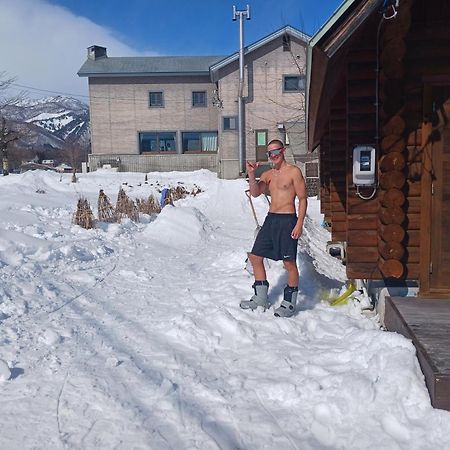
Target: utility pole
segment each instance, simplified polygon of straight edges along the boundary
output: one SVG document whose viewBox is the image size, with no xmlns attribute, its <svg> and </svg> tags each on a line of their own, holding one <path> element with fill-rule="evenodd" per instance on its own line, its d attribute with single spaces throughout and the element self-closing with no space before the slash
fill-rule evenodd
<svg viewBox="0 0 450 450">
<path fill-rule="evenodd" d="M 237 10 L 235 5 L 233 8 L 233 15 L 232 20 L 235 21 L 239 18 L 239 39 L 240 43 L 239 58 L 239 79 L 238 102 L 238 132 L 239 154 L 239 164 L 240 174 L 245 173 L 246 168 L 245 159 L 246 161 L 245 142 L 245 126 L 244 103 L 243 95 L 244 81 L 244 30 L 243 19 L 250 20 L 250 7 L 247 3 L 246 10 Z"/>
</svg>

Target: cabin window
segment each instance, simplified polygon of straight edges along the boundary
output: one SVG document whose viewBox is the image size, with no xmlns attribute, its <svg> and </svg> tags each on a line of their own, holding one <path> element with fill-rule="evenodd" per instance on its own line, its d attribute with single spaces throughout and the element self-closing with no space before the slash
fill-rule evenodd
<svg viewBox="0 0 450 450">
<path fill-rule="evenodd" d="M 238 124 L 237 120 L 237 116 L 233 116 L 229 117 L 223 117 L 223 130 L 226 131 L 233 130 L 237 130 L 237 124 Z"/>
<path fill-rule="evenodd" d="M 164 107 L 163 91 L 153 91 L 149 93 L 149 107 Z"/>
<path fill-rule="evenodd" d="M 176 152 L 176 132 L 139 132 L 139 149 L 140 153 L 155 152 L 155 153 L 166 152 Z"/>
<path fill-rule="evenodd" d="M 182 132 L 182 147 L 183 153 L 196 152 L 216 152 L 218 148 L 218 135 L 217 131 L 209 131 L 195 132 L 192 131 L 188 132 Z"/>
<path fill-rule="evenodd" d="M 305 76 L 303 75 L 283 75 L 283 92 L 297 92 L 304 91 L 305 89 Z"/>
<path fill-rule="evenodd" d="M 206 91 L 196 91 L 192 92 L 192 106 L 195 107 L 206 107 L 207 105 L 207 96 Z"/>
</svg>

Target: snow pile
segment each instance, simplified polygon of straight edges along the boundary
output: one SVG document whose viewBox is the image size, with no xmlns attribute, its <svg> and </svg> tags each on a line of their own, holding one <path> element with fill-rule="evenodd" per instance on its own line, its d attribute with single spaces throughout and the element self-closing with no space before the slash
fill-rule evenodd
<svg viewBox="0 0 450 450">
<path fill-rule="evenodd" d="M 243 180 L 222 181 L 206 170 L 189 173 L 150 173 L 146 183 L 143 174 L 97 172 L 79 176 L 79 183 L 70 183 L 71 175 L 40 171 L 0 178 L 0 398 L 2 402 L 0 448 L 84 448 L 313 449 L 444 449 L 450 441 L 450 413 L 432 409 L 412 343 L 398 335 L 381 331 L 376 315 L 367 317 L 368 298 L 356 292 L 347 303 L 337 308 L 322 300 L 326 293 L 344 291 L 345 269 L 324 251 L 329 234 L 322 228 L 317 200 L 310 199 L 304 232 L 299 244 L 298 261 L 301 271 L 299 312 L 291 319 L 274 318 L 272 310 L 251 312 L 239 309 L 239 300 L 251 297 L 252 278 L 245 269 L 246 252 L 251 248 L 256 224 L 244 192 L 247 186 Z M 70 223 L 79 196 L 85 196 L 95 208 L 100 188 L 114 201 L 121 186 L 130 198 L 146 198 L 180 182 L 189 190 L 198 185 L 202 192 L 164 208 L 159 216 L 143 216 L 138 224 L 125 219 L 120 224 L 101 224 L 94 230 L 85 230 Z M 287 276 L 280 262 L 269 263 L 270 303 L 277 304 L 281 299 Z M 254 200 L 258 223 L 262 222 L 269 206 L 263 197 Z"/>
</svg>

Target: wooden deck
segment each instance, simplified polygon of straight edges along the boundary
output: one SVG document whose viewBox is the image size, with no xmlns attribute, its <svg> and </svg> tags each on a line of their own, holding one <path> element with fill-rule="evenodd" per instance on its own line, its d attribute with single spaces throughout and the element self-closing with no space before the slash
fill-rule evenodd
<svg viewBox="0 0 450 450">
<path fill-rule="evenodd" d="M 427 387 L 429 391 L 432 405 L 436 408 L 450 410 L 450 299 L 425 299 L 414 297 L 386 297 L 385 314 L 385 326 L 390 331 L 395 331 L 412 340 L 416 348 L 419 362 L 425 377 Z"/>
</svg>

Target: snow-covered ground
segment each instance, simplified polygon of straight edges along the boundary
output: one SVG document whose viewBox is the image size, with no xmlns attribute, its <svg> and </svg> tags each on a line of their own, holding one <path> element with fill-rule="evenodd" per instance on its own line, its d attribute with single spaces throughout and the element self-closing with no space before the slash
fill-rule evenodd
<svg viewBox="0 0 450 450">
<path fill-rule="evenodd" d="M 252 280 L 243 263 L 253 240 L 255 225 L 242 180 L 222 181 L 206 170 L 189 173 L 150 173 L 146 185 L 143 174 L 97 172 L 79 176 L 79 183 L 70 183 L 71 175 L 37 171 L 0 178 L 0 449 L 324 449 L 447 449 L 450 442 L 450 413 L 432 408 L 411 342 L 397 334 L 381 331 L 376 316 L 368 317 L 362 310 L 368 303 L 362 295 L 339 307 L 331 307 L 323 298 L 342 289 L 346 274 L 341 263 L 325 254 L 328 232 L 321 227 L 317 200 L 311 199 L 298 257 L 301 274 L 299 312 L 291 319 L 274 318 L 272 310 L 252 312 L 239 309 L 239 300 L 250 298 Z M 165 208 L 157 217 L 143 216 L 139 224 L 124 219 L 120 224 L 99 223 L 97 229 L 85 230 L 70 223 L 79 196 L 88 197 L 95 213 L 99 189 L 103 189 L 114 203 L 121 185 L 131 198 L 144 198 L 161 187 L 176 186 L 180 181 L 189 190 L 196 185 L 203 191 Z M 271 303 L 279 302 L 287 279 L 281 263 L 271 262 L 268 270 Z M 260 223 L 268 207 L 265 198 L 254 200 Z"/>
</svg>

